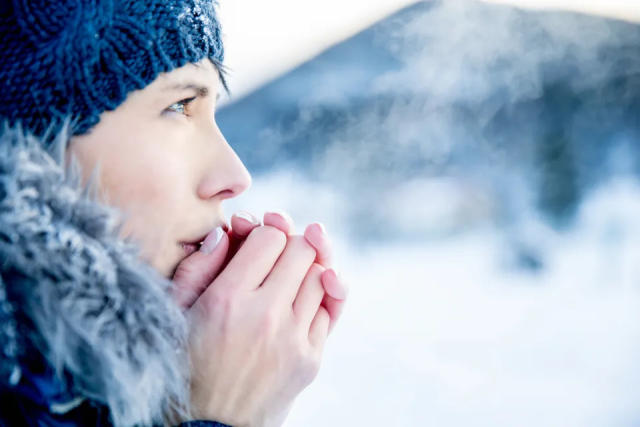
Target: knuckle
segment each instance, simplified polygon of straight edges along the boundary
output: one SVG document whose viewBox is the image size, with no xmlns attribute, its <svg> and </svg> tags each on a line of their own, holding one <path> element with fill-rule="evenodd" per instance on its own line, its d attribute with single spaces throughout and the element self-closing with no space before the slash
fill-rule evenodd
<svg viewBox="0 0 640 427">
<path fill-rule="evenodd" d="M 326 269 L 324 267 L 317 263 L 313 263 L 310 268 L 309 271 L 308 276 L 311 278 L 317 279 L 319 280 L 321 276 Z"/>
<path fill-rule="evenodd" d="M 207 300 L 207 310 L 219 318 L 230 318 L 236 303 L 236 299 L 235 292 L 228 289 L 220 290 L 212 289 Z"/>
<path fill-rule="evenodd" d="M 300 360 L 298 366 L 298 375 L 301 381 L 306 385 L 310 384 L 315 378 L 319 372 L 321 364 L 320 358 L 313 354 L 310 353 Z"/>
<path fill-rule="evenodd" d="M 295 337 L 291 337 L 288 341 L 287 349 L 288 359 L 292 362 L 291 366 L 295 372 L 297 378 L 301 379 L 305 386 L 314 379 L 318 372 L 320 365 L 320 359 L 318 353 L 309 345 L 308 332 Z"/>
<path fill-rule="evenodd" d="M 324 306 L 320 306 L 317 314 L 319 316 L 319 320 L 324 321 L 329 321 L 330 319 L 330 315 L 328 311 Z"/>
<path fill-rule="evenodd" d="M 317 316 L 316 321 L 317 321 L 319 325 L 327 325 L 330 323 L 331 319 L 330 313 L 328 311 L 325 307 L 321 305 L 318 309 L 316 316 Z"/>
<path fill-rule="evenodd" d="M 315 258 L 316 254 L 315 248 L 308 242 L 304 236 L 290 236 L 287 243 L 287 248 L 301 253 L 306 256 L 310 258 Z"/>
</svg>

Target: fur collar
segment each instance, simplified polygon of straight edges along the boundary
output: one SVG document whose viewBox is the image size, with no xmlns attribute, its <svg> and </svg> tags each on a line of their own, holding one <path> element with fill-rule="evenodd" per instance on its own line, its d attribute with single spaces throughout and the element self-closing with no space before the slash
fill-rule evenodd
<svg viewBox="0 0 640 427">
<path fill-rule="evenodd" d="M 44 148 L 43 141 L 14 128 L 0 129 L 0 384 L 15 386 L 21 379 L 21 357 L 35 347 L 61 378 L 71 378 L 66 386 L 77 396 L 96 400 L 108 406 L 115 425 L 150 424 L 162 420 L 169 407 L 181 414 L 188 401 L 188 359 L 185 348 L 187 330 L 185 317 L 166 292 L 170 283 L 137 257 L 137 248 L 130 242 L 118 239 L 118 216 L 116 211 L 96 202 L 92 185 L 82 188 L 79 166 L 64 164 L 64 150 L 68 142 L 66 130 L 54 137 L 50 148 Z"/>
</svg>

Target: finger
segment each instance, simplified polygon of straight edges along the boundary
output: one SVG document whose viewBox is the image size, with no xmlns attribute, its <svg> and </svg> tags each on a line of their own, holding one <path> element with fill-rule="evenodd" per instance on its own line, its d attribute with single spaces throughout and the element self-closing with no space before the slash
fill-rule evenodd
<svg viewBox="0 0 640 427">
<path fill-rule="evenodd" d="M 342 314 L 345 304 L 345 300 L 338 300 L 333 298 L 326 294 L 325 294 L 322 302 L 320 306 L 325 308 L 329 314 L 330 318 L 330 323 L 329 332 L 332 332 L 340 318 Z"/>
<path fill-rule="evenodd" d="M 270 226 L 260 226 L 251 231 L 251 232 L 239 250 L 215 280 L 211 287 L 222 288 L 231 287 L 244 290 L 255 290 L 261 285 L 271 270 L 283 251 L 287 242 L 287 236 L 280 230 Z"/>
<path fill-rule="evenodd" d="M 292 234 L 294 231 L 294 225 L 293 221 L 289 215 L 283 212 L 269 212 L 264 214 L 263 221 L 265 225 L 269 225 L 277 228 L 281 230 L 288 235 Z"/>
<path fill-rule="evenodd" d="M 258 219 L 249 213 L 245 212 L 238 212 L 232 216 L 230 223 L 231 223 L 231 230 L 228 234 L 230 239 L 229 250 L 227 256 L 227 263 L 237 252 L 242 245 L 244 241 L 251 231 L 261 225 Z"/>
<path fill-rule="evenodd" d="M 262 287 L 264 291 L 273 295 L 275 300 L 279 301 L 291 307 L 296 296 L 299 288 L 313 262 L 316 257 L 316 252 L 303 236 L 290 236 L 284 250 L 266 279 Z"/>
<path fill-rule="evenodd" d="M 319 223 L 315 223 L 308 226 L 305 230 L 304 235 L 307 240 L 316 249 L 317 255 L 316 262 L 326 267 L 331 266 L 331 245 L 323 225 Z"/>
<path fill-rule="evenodd" d="M 190 255 L 181 262 L 177 267 L 172 279 L 173 283 L 170 293 L 180 307 L 184 309 L 188 309 L 206 289 L 220 271 L 224 263 L 229 246 L 229 240 L 223 229 L 219 227 L 208 234 L 199 250 Z"/>
<path fill-rule="evenodd" d="M 324 289 L 328 295 L 338 300 L 345 300 L 348 294 L 348 289 L 346 285 L 343 281 L 339 279 L 335 270 L 331 269 L 326 269 L 322 276 L 322 281 Z"/>
<path fill-rule="evenodd" d="M 324 268 L 318 264 L 313 264 L 309 270 L 299 290 L 293 305 L 293 310 L 294 314 L 299 321 L 302 327 L 305 331 L 309 331 L 311 322 L 312 322 L 324 297 L 325 293 L 321 278 L 324 271 Z"/>
<path fill-rule="evenodd" d="M 232 235 L 234 239 L 239 239 L 243 240 L 248 236 L 253 229 L 260 225 L 260 221 L 256 217 L 251 214 L 247 212 L 238 212 L 231 217 L 231 223 Z"/>
<path fill-rule="evenodd" d="M 309 332 L 309 340 L 312 347 L 318 352 L 322 352 L 329 332 L 330 322 L 330 316 L 328 312 L 324 307 L 320 306 L 312 322 Z"/>
<path fill-rule="evenodd" d="M 326 293 L 323 298 L 322 305 L 328 312 L 331 320 L 329 330 L 331 332 L 341 316 L 348 293 L 348 289 L 342 280 L 340 280 L 334 270 L 330 269 L 323 272 L 321 279 L 323 287 Z"/>
</svg>

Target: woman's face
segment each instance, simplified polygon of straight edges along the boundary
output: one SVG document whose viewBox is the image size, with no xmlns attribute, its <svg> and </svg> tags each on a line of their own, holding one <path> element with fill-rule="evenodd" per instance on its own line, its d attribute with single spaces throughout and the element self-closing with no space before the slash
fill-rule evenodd
<svg viewBox="0 0 640 427">
<path fill-rule="evenodd" d="M 131 236 L 139 243 L 144 258 L 166 277 L 170 278 L 179 262 L 187 256 L 189 249 L 182 244 L 201 241 L 207 233 L 224 222 L 221 204 L 223 200 L 236 196 L 249 187 L 251 180 L 249 173 L 224 138 L 216 124 L 214 116 L 217 98 L 222 87 L 217 69 L 208 59 L 196 64 L 190 64 L 161 75 L 143 90 L 132 92 L 116 110 L 103 113 L 100 121 L 88 134 L 72 138 L 67 154 L 76 156 L 82 168 L 85 182 L 97 166 L 102 201 L 119 209 L 126 215 L 121 237 Z"/>
</svg>

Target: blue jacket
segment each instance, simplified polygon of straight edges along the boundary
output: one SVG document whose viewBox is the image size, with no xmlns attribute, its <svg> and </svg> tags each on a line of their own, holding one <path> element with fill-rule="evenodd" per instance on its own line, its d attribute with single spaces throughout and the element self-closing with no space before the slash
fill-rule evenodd
<svg viewBox="0 0 640 427">
<path fill-rule="evenodd" d="M 168 413 L 180 413 L 180 419 L 188 419 L 189 383 L 186 318 L 167 292 L 170 282 L 141 260 L 136 245 L 118 238 L 118 212 L 97 202 L 93 192 L 82 189 L 79 169 L 65 163 L 64 150 L 69 139 L 64 131 L 56 136 L 56 142 L 45 150 L 38 140 L 16 129 L 0 129 L 0 426 L 120 426 L 175 425 Z M 183 426 L 220 426 L 216 422 L 194 421 Z"/>
<path fill-rule="evenodd" d="M 0 387 L 0 427 L 19 426 L 46 426 L 61 427 L 84 426 L 109 426 L 113 425 L 108 408 L 103 404 L 80 397 L 75 397 L 65 389 L 57 379 L 54 373 L 38 354 L 34 353 L 34 357 L 28 357 L 23 361 L 21 380 L 15 387 Z M 213 421 L 200 420 L 195 420 L 179 424 L 180 427 L 230 427 Z"/>
</svg>

